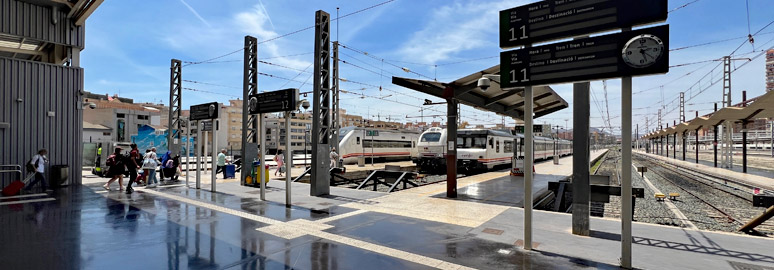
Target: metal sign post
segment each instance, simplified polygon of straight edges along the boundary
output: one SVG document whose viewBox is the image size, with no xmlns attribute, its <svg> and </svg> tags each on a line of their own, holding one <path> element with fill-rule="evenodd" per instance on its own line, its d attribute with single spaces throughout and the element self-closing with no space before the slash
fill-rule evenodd
<svg viewBox="0 0 774 270">
<path fill-rule="evenodd" d="M 211 151 L 212 155 L 211 160 L 211 193 L 216 191 L 217 161 L 217 157 L 218 153 L 217 149 L 218 131 L 217 133 L 219 123 L 218 119 L 213 120 L 212 137 L 213 139 Z"/>
<path fill-rule="evenodd" d="M 286 207 L 291 207 L 291 181 L 292 183 L 291 175 L 292 161 L 293 161 L 290 130 L 291 130 L 291 118 L 292 114 L 289 112 L 285 112 L 285 128 L 286 132 L 285 141 L 285 151 L 284 155 L 285 161 L 285 169 L 286 201 Z"/>
<path fill-rule="evenodd" d="M 195 187 L 196 189 L 200 189 L 201 181 L 201 160 L 200 160 L 202 149 L 202 144 L 201 146 L 202 138 L 202 130 L 204 125 L 203 125 L 202 121 L 197 121 L 197 135 L 195 144 L 196 168 L 196 182 Z"/>
<path fill-rule="evenodd" d="M 186 187 L 189 187 L 189 182 L 190 162 L 190 157 L 191 159 L 190 151 L 191 129 L 191 122 L 189 118 L 187 118 L 186 121 L 186 140 L 185 147 L 186 164 L 186 168 L 185 181 Z"/>
<path fill-rule="evenodd" d="M 665 25 L 631 31 L 631 27 L 667 20 L 667 0 L 618 1 L 614 0 L 582 1 L 558 1 L 546 0 L 500 11 L 500 46 L 504 49 L 523 45 L 523 49 L 501 52 L 501 89 L 525 87 L 525 107 L 524 111 L 525 133 L 524 249 L 531 249 L 532 212 L 531 206 L 533 150 L 533 98 L 532 87 L 557 83 L 582 82 L 574 85 L 576 131 L 574 149 L 573 168 L 573 233 L 589 235 L 589 204 L 590 188 L 588 180 L 588 131 L 589 85 L 587 81 L 622 77 L 622 175 L 622 235 L 621 267 L 631 268 L 631 223 L 632 215 L 631 162 L 632 140 L 631 112 L 632 108 L 632 76 L 666 73 L 669 69 L 669 26 Z M 532 44 L 592 34 L 621 28 L 623 32 L 533 47 Z"/>
<path fill-rule="evenodd" d="M 253 180 L 260 180 L 260 199 L 265 201 L 266 178 L 265 177 L 266 172 L 265 165 L 266 157 L 265 159 L 266 149 L 266 145 L 265 120 L 263 114 L 258 114 L 259 118 L 259 123 L 258 127 L 260 136 L 259 137 L 258 154 L 259 168 L 258 173 L 259 171 L 260 176 Z"/>
<path fill-rule="evenodd" d="M 524 98 L 525 102 L 524 109 L 525 137 L 525 142 L 524 175 L 524 201 L 523 205 L 524 209 L 524 249 L 528 250 L 532 250 L 532 215 L 533 201 L 532 197 L 533 179 L 534 175 L 533 171 L 534 157 L 534 140 L 533 136 L 534 132 L 533 125 L 533 108 L 534 104 L 533 95 L 533 86 L 526 86 L 524 92 Z"/>
</svg>

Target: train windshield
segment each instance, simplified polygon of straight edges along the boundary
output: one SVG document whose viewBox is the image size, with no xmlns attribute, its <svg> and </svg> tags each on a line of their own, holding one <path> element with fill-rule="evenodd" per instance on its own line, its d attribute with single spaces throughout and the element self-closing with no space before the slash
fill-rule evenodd
<svg viewBox="0 0 774 270">
<path fill-rule="evenodd" d="M 344 127 L 346 128 L 341 128 L 339 131 L 339 141 L 343 141 L 344 137 L 350 132 L 354 130 L 354 128 L 352 127 Z"/>
<path fill-rule="evenodd" d="M 460 135 L 457 139 L 457 147 L 462 149 L 467 148 L 471 148 L 486 149 L 486 137 L 472 136 L 468 136 Z"/>
<path fill-rule="evenodd" d="M 441 137 L 441 133 L 425 133 L 422 137 L 420 141 L 423 142 L 439 142 Z"/>
</svg>

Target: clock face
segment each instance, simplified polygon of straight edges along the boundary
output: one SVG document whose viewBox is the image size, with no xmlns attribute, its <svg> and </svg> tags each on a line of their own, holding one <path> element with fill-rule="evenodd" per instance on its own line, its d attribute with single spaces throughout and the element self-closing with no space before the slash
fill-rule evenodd
<svg viewBox="0 0 774 270">
<path fill-rule="evenodd" d="M 631 39 L 626 43 L 622 52 L 622 59 L 630 66 L 636 68 L 644 68 L 655 64 L 661 57 L 664 53 L 664 45 L 661 39 L 653 35 L 647 34 L 639 35 Z"/>
</svg>

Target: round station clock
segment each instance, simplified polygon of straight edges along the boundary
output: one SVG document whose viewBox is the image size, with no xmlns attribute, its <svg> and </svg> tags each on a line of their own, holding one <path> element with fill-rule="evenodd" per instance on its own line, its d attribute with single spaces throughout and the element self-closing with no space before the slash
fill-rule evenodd
<svg viewBox="0 0 774 270">
<path fill-rule="evenodd" d="M 625 63 L 634 68 L 644 68 L 655 64 L 661 57 L 664 53 L 664 45 L 662 40 L 656 36 L 648 34 L 644 34 L 633 37 L 626 43 L 622 52 L 622 57 Z"/>
</svg>

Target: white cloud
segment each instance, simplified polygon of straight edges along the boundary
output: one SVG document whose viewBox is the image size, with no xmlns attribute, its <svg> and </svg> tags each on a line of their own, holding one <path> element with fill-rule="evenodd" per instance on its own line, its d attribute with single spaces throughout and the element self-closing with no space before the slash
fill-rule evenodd
<svg viewBox="0 0 774 270">
<path fill-rule="evenodd" d="M 184 0 L 180 0 L 180 2 L 184 5 L 201 21 L 206 25 L 209 27 L 211 27 L 210 23 L 203 18 L 197 11 L 186 2 Z"/>
<path fill-rule="evenodd" d="M 499 10 L 526 4 L 528 1 L 497 1 L 491 2 L 469 1 L 465 3 L 457 2 L 437 9 L 433 12 L 424 28 L 414 33 L 411 39 L 400 48 L 399 53 L 406 59 L 412 59 L 423 62 L 434 63 L 448 59 L 454 55 L 467 50 L 477 49 L 490 45 L 497 44 L 499 17 Z"/>
<path fill-rule="evenodd" d="M 239 27 L 242 32 L 249 35 L 255 36 L 259 41 L 266 40 L 279 36 L 279 34 L 273 30 L 273 26 L 271 20 L 262 5 L 258 4 L 246 12 L 240 12 L 234 16 L 234 24 Z M 279 44 L 280 40 L 261 44 L 259 47 L 263 54 L 268 53 L 268 57 L 275 57 L 287 54 L 290 51 L 281 52 Z M 270 60 L 271 62 L 297 69 L 305 69 L 311 62 L 281 57 Z M 282 49 L 287 49 L 283 47 Z"/>
</svg>

